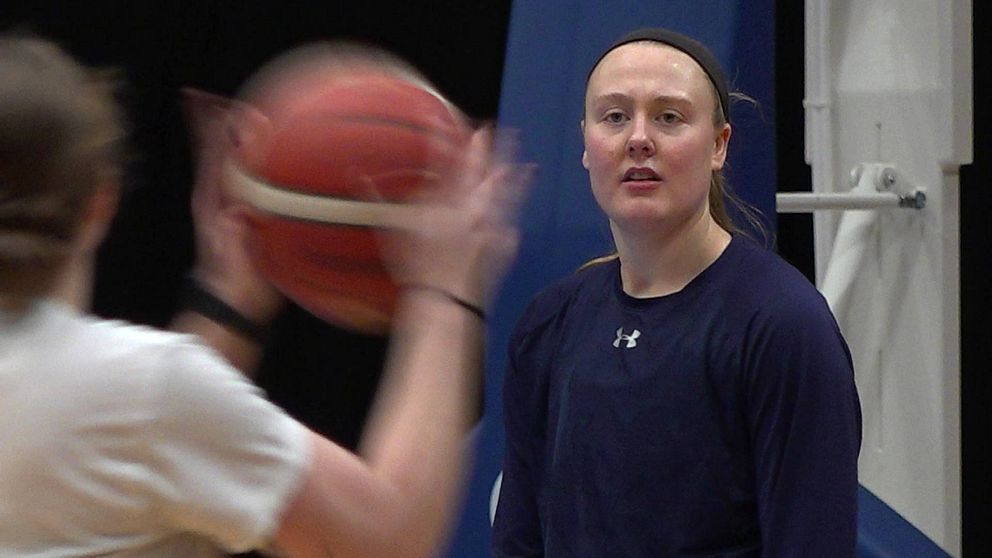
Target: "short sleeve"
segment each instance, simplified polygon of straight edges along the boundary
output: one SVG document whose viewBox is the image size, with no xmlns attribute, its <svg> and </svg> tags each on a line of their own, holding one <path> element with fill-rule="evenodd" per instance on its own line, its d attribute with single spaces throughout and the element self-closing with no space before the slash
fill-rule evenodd
<svg viewBox="0 0 992 558">
<path fill-rule="evenodd" d="M 306 428 L 266 399 L 261 390 L 212 352 L 192 343 L 186 343 L 167 356 L 166 371 L 158 396 L 157 415 L 148 434 L 153 474 L 153 492 L 160 515 L 170 528 L 197 533 L 209 538 L 230 552 L 241 552 L 266 546 L 275 534 L 281 516 L 298 489 L 310 459 L 310 447 Z"/>
</svg>

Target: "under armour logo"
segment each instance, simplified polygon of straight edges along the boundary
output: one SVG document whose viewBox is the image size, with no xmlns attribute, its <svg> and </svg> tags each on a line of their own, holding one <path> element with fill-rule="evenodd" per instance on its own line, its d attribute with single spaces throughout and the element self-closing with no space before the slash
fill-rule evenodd
<svg viewBox="0 0 992 558">
<path fill-rule="evenodd" d="M 626 348 L 632 348 L 637 346 L 636 340 L 641 334 L 639 330 L 635 329 L 628 335 L 623 333 L 623 328 L 619 328 L 616 332 L 617 337 L 613 343 L 613 346 L 619 348 L 621 341 L 626 341 Z"/>
</svg>

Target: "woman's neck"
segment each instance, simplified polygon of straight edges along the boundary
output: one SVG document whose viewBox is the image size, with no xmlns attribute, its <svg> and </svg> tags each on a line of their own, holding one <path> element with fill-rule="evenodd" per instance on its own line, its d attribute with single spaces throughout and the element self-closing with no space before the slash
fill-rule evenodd
<svg viewBox="0 0 992 558">
<path fill-rule="evenodd" d="M 613 232 L 621 264 L 621 276 L 624 292 L 636 298 L 647 298 L 667 295 L 680 291 L 719 257 L 730 243 L 731 235 L 716 223 L 708 212 L 684 228 L 656 235 L 628 234 L 614 226 Z"/>
<path fill-rule="evenodd" d="M 65 303 L 82 312 L 88 312 L 90 308 L 91 294 L 94 278 L 94 258 L 90 256 L 77 254 L 68 261 L 60 273 L 51 297 Z"/>
</svg>

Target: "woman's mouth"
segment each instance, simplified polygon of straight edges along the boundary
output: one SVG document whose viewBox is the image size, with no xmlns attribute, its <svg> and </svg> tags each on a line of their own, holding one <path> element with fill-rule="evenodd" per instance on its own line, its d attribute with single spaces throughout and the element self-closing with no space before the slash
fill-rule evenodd
<svg viewBox="0 0 992 558">
<path fill-rule="evenodd" d="M 628 169 L 623 175 L 622 182 L 626 183 L 649 182 L 656 182 L 661 181 L 661 176 L 652 169 L 644 167 Z"/>
</svg>

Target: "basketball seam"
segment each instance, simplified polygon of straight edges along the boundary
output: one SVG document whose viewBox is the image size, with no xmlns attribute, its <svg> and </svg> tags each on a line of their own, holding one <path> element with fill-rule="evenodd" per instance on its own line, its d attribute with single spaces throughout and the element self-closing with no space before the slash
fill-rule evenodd
<svg viewBox="0 0 992 558">
<path fill-rule="evenodd" d="M 394 117 L 384 116 L 335 114 L 332 119 L 342 122 L 355 123 L 367 123 L 387 125 L 394 125 L 398 127 L 405 128 L 418 132 L 434 135 L 439 139 L 443 140 L 450 144 L 455 144 L 454 140 L 445 136 L 444 134 L 435 134 L 435 129 L 429 126 L 410 121 L 404 121 L 395 119 Z"/>
<path fill-rule="evenodd" d="M 293 191 L 268 182 L 245 172 L 233 163 L 228 163 L 226 174 L 235 195 L 255 208 L 268 213 L 303 221 L 362 227 L 405 228 L 416 218 L 418 209 L 407 204 L 382 201 L 366 201 L 347 199 L 333 196 Z"/>
</svg>

